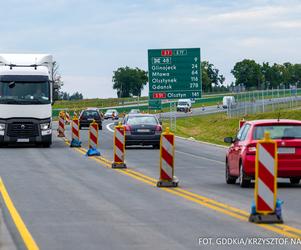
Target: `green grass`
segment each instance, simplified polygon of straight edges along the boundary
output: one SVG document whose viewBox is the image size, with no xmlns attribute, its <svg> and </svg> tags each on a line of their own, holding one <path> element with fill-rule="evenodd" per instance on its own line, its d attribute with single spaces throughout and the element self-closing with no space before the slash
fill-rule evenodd
<svg viewBox="0 0 301 250">
<path fill-rule="evenodd" d="M 197 140 L 223 145 L 228 145 L 223 142 L 224 137 L 230 136 L 234 137 L 237 133 L 239 121 L 242 117 L 238 118 L 228 118 L 226 114 L 222 113 L 215 114 L 205 115 L 186 118 L 177 118 L 177 128 L 174 134 L 187 138 L 192 137 Z M 292 119 L 301 120 L 301 109 L 298 110 L 281 110 L 280 114 L 280 118 L 285 119 Z M 247 120 L 268 119 L 274 119 L 278 118 L 279 112 L 272 112 L 268 113 L 262 113 L 258 114 L 250 115 L 246 117 Z M 164 121 L 164 127 L 170 126 L 168 121 Z"/>
<path fill-rule="evenodd" d="M 96 98 L 94 99 L 73 100 L 66 100 L 56 101 L 54 105 L 53 106 L 54 109 L 61 109 L 59 108 L 66 109 L 66 108 L 73 109 L 77 109 L 91 107 L 99 107 L 97 108 L 124 105 L 128 104 L 128 102 L 134 102 L 133 104 L 137 103 L 137 98 L 110 98 L 104 99 Z M 147 101 L 147 97 L 142 97 L 141 96 L 140 101 Z"/>
</svg>

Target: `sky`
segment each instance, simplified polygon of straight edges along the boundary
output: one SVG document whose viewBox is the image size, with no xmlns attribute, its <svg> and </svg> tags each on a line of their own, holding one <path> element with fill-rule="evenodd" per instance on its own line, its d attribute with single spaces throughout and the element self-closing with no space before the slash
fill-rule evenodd
<svg viewBox="0 0 301 250">
<path fill-rule="evenodd" d="M 49 1 L 31 0 L 12 0 L 8 1 L 0 0 L 1 11 L 0 32 L 0 53 L 51 53 L 60 66 L 59 70 L 64 82 L 63 90 L 72 93 L 76 91 L 82 92 L 85 98 L 97 98 L 116 97 L 116 91 L 112 89 L 112 79 L 113 71 L 125 66 L 136 67 L 147 70 L 147 50 L 165 48 L 184 48 L 197 47 L 201 48 L 201 59 L 206 60 L 215 65 L 226 78 L 226 83 L 229 84 L 234 80 L 231 71 L 235 63 L 246 58 L 255 60 L 259 63 L 265 62 L 280 63 L 286 62 L 301 63 L 301 0 L 160 0 L 112 0 L 108 1 L 96 0 L 53 0 Z M 147 96 L 148 91 L 147 86 L 142 93 Z"/>
</svg>

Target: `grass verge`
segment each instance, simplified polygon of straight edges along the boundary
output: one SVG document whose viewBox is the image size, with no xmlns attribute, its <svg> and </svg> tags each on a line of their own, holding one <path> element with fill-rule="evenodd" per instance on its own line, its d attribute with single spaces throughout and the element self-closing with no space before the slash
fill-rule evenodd
<svg viewBox="0 0 301 250">
<path fill-rule="evenodd" d="M 176 135 L 188 138 L 192 137 L 197 140 L 223 145 L 228 145 L 223 142 L 224 137 L 231 136 L 235 136 L 237 132 L 238 128 L 239 121 L 243 117 L 230 118 L 229 119 L 225 113 L 218 113 L 216 114 L 204 115 L 186 118 L 177 118 L 177 127 L 175 133 Z M 301 120 L 301 112 L 300 108 L 295 110 L 280 110 L 280 118 L 285 119 L 290 119 Z M 247 120 L 268 119 L 278 119 L 279 111 L 276 112 L 262 113 L 252 115 L 248 115 L 246 118 Z M 169 126 L 169 121 L 164 121 L 162 126 L 166 127 Z"/>
</svg>

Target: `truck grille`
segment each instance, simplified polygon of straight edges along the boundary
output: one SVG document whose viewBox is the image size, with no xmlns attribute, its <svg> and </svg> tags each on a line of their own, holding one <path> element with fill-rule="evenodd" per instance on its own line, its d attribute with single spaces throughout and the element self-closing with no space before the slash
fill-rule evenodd
<svg viewBox="0 0 301 250">
<path fill-rule="evenodd" d="M 37 124 L 29 123 L 23 122 L 25 123 L 14 123 L 8 124 L 8 133 L 7 133 L 9 137 L 13 137 L 24 138 L 34 137 L 39 135 L 38 131 L 38 127 Z"/>
</svg>

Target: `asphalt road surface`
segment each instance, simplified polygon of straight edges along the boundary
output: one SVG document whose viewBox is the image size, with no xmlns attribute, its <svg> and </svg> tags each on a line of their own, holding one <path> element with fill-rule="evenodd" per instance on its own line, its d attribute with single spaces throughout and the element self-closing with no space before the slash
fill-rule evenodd
<svg viewBox="0 0 301 250">
<path fill-rule="evenodd" d="M 180 139 L 176 139 L 176 147 L 175 172 L 180 181 L 180 187 L 175 189 L 159 189 L 154 185 L 159 175 L 159 150 L 140 147 L 133 147 L 126 150 L 126 162 L 129 170 L 114 170 L 108 167 L 113 155 L 113 143 L 112 121 L 106 121 L 101 132 L 99 149 L 103 158 L 89 158 L 84 155 L 85 149 L 79 150 L 70 148 L 63 139 L 54 136 L 53 146 L 49 149 L 29 147 L 12 147 L 0 149 L 0 174 L 11 198 L 30 232 L 40 249 L 191 249 L 229 249 L 229 245 L 220 245 L 219 237 L 247 238 L 270 237 L 287 237 L 293 234 L 301 235 L 301 222 L 300 209 L 301 205 L 300 194 L 301 185 L 292 186 L 286 181 L 280 180 L 278 197 L 284 200 L 284 214 L 285 226 L 257 226 L 246 221 L 253 198 L 253 188 L 242 189 L 237 185 L 226 185 L 224 179 L 224 168 L 225 148 Z M 265 249 L 271 247 L 266 245 L 233 245 L 231 249 Z M 81 130 L 81 138 L 84 148 L 88 148 L 88 130 Z M 201 238 L 213 238 L 213 245 L 204 244 Z M 285 245 L 285 249 L 300 249 L 300 245 Z M 284 249 L 283 244 L 272 245 L 273 249 Z M 70 128 L 68 127 L 65 135 L 70 139 Z"/>
</svg>

